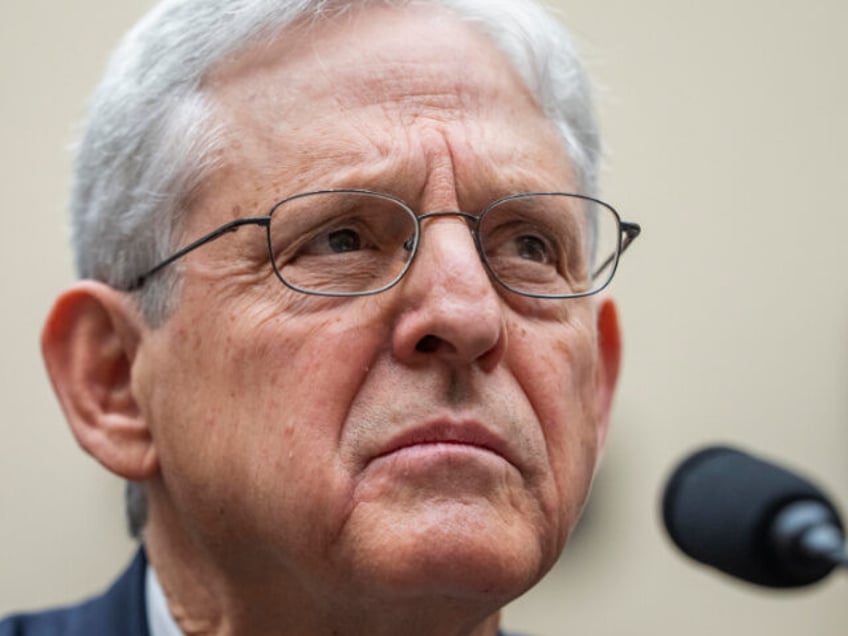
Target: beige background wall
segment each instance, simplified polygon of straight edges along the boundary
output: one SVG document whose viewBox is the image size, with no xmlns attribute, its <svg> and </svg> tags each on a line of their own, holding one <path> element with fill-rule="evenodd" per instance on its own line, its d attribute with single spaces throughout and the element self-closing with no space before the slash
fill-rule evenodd
<svg viewBox="0 0 848 636">
<path fill-rule="evenodd" d="M 560 6 L 600 86 L 598 96 L 607 149 L 603 196 L 646 230 L 626 258 L 613 290 L 621 304 L 626 340 L 626 360 L 610 446 L 586 520 L 562 563 L 541 587 L 507 610 L 507 624 L 540 634 L 793 634 L 844 635 L 848 626 L 848 575 L 840 575 L 807 592 L 774 594 L 739 585 L 690 565 L 669 548 L 657 523 L 657 498 L 664 477 L 678 458 L 699 444 L 720 441 L 743 445 L 802 468 L 824 483 L 845 509 L 848 502 L 848 280 L 844 246 L 848 233 L 848 40 L 848 4 L 840 0 L 715 0 L 708 3 L 677 0 L 560 0 Z M 70 144 L 86 100 L 117 37 L 152 3 L 143 0 L 3 1 L 0 5 L 0 176 L 3 216 L 0 280 L 3 307 L 0 442 L 0 612 L 76 599 L 102 588 L 134 550 L 123 529 L 121 485 L 78 451 L 63 423 L 41 366 L 37 344 L 40 325 L 55 293 L 72 279 L 65 218 Z"/>
</svg>

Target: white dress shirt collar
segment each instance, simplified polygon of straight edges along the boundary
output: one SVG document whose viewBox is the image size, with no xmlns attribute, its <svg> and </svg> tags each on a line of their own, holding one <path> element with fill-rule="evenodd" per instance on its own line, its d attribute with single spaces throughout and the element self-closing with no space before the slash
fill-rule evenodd
<svg viewBox="0 0 848 636">
<path fill-rule="evenodd" d="M 169 610 L 165 596 L 152 565 L 148 563 L 145 577 L 146 595 L 146 610 L 150 636 L 185 636 L 175 622 Z"/>
</svg>

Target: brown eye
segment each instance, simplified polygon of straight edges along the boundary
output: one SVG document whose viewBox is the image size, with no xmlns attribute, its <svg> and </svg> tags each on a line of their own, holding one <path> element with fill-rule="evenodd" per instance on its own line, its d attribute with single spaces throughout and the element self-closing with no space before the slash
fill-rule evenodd
<svg viewBox="0 0 848 636">
<path fill-rule="evenodd" d="M 355 251 L 361 249 L 361 241 L 358 233 L 351 229 L 346 228 L 331 232 L 326 236 L 328 249 L 334 253 L 339 253 Z"/>
<path fill-rule="evenodd" d="M 344 296 L 373 293 L 393 285 L 405 271 L 417 244 L 418 230 L 414 213 L 401 202 L 387 195 L 355 190 L 308 192 L 284 201 L 274 210 L 268 236 L 275 271 L 284 284 L 298 291 L 309 293 Z"/>
<path fill-rule="evenodd" d="M 549 251 L 545 242 L 541 239 L 535 236 L 529 235 L 515 237 L 515 247 L 516 253 L 520 258 L 540 263 L 546 263 L 551 260 Z"/>
</svg>

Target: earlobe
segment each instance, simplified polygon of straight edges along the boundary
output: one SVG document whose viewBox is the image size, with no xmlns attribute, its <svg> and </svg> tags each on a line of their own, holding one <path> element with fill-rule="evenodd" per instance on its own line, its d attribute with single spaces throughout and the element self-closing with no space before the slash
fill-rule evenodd
<svg viewBox="0 0 848 636">
<path fill-rule="evenodd" d="M 143 326 L 140 316 L 126 295 L 96 281 L 81 281 L 61 294 L 51 310 L 42 333 L 42 350 L 48 373 L 71 429 L 79 445 L 113 473 L 130 480 L 141 481 L 150 478 L 157 469 L 156 456 L 150 433 L 133 391 L 132 375 L 133 365 Z"/>
<path fill-rule="evenodd" d="M 598 418 L 598 434 L 599 448 L 604 446 L 608 430 L 613 397 L 618 377 L 621 360 L 621 337 L 617 309 L 613 300 L 607 297 L 603 297 L 598 301 L 597 314 L 598 353 L 596 377 L 596 411 Z"/>
</svg>

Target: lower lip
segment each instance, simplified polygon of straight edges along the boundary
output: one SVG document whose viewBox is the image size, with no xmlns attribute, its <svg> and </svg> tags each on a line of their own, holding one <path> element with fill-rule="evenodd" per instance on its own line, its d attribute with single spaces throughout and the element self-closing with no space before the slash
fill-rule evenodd
<svg viewBox="0 0 848 636">
<path fill-rule="evenodd" d="M 393 464 L 401 464 L 405 470 L 414 469 L 425 469 L 430 465 L 434 463 L 448 462 L 455 465 L 483 462 L 488 464 L 494 462 L 501 465 L 506 461 L 501 455 L 487 448 L 470 444 L 453 442 L 433 442 L 431 443 L 423 443 L 406 446 L 376 458 L 373 462 L 382 464 L 389 462 Z"/>
</svg>

